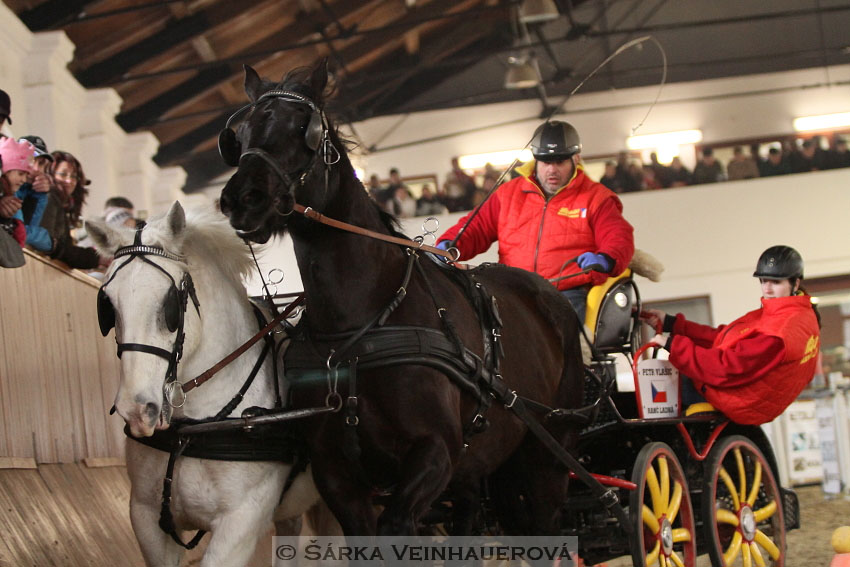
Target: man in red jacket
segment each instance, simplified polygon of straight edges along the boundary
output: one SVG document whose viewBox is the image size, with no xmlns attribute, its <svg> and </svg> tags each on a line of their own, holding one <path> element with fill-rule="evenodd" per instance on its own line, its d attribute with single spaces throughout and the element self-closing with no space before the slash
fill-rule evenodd
<svg viewBox="0 0 850 567">
<path fill-rule="evenodd" d="M 477 215 L 465 229 L 461 231 L 469 216 L 464 217 L 438 239 L 437 246 L 446 249 L 455 238 L 460 260 L 469 259 L 486 251 L 494 241 L 499 240 L 499 261 L 504 264 L 535 272 L 548 279 L 570 300 L 580 319 L 584 321 L 587 291 L 593 285 L 604 282 L 609 274 L 618 274 L 628 266 L 634 252 L 633 227 L 623 218 L 621 202 L 615 193 L 585 175 L 579 156 L 582 146 L 576 129 L 566 122 L 546 121 L 535 132 L 530 146 L 535 160 L 516 169 L 520 176 L 502 185 L 482 206 Z"/>
<path fill-rule="evenodd" d="M 761 424 L 773 420 L 790 405 L 813 377 L 819 350 L 819 326 L 810 296 L 798 291 L 803 275 L 803 261 L 798 252 L 789 246 L 772 246 L 762 254 L 753 275 L 760 280 L 762 292 L 761 307 L 726 325 L 715 328 L 687 321 L 681 314 L 673 317 L 659 310 L 648 310 L 640 316 L 657 329 L 672 333 L 668 339 L 659 333 L 650 342 L 669 350 L 671 363 L 689 378 L 700 395 L 735 422 L 745 424 Z M 686 404 L 698 400 L 686 398 L 691 385 L 683 381 L 683 400 Z"/>
</svg>

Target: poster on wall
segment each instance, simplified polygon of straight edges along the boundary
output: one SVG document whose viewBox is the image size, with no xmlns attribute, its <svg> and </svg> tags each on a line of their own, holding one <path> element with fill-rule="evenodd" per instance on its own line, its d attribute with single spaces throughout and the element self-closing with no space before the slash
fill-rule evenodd
<svg viewBox="0 0 850 567">
<path fill-rule="evenodd" d="M 838 449 L 836 435 L 836 417 L 833 406 L 833 400 L 831 396 L 817 399 L 816 404 L 816 416 L 818 424 L 818 431 L 822 462 L 823 478 L 822 485 L 824 493 L 836 495 L 841 493 L 841 480 Z"/>
<path fill-rule="evenodd" d="M 785 413 L 785 439 L 789 468 L 789 479 L 791 484 L 795 485 L 821 482 L 824 476 L 816 411 L 816 402 L 812 400 L 798 400 L 789 406 Z"/>
</svg>

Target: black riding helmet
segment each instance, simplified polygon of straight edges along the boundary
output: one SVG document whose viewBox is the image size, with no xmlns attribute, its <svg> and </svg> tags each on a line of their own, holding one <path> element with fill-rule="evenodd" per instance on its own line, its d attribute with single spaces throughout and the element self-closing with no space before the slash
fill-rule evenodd
<svg viewBox="0 0 850 567">
<path fill-rule="evenodd" d="M 569 159 L 574 155 L 581 152 L 582 147 L 579 135 L 575 128 L 567 122 L 557 121 L 547 121 L 538 127 L 534 133 L 531 143 L 531 148 L 534 158 L 540 160 L 562 160 Z"/>
<path fill-rule="evenodd" d="M 758 260 L 756 268 L 753 274 L 754 277 L 780 280 L 785 279 L 803 279 L 803 261 L 801 255 L 794 249 L 788 246 L 778 245 L 769 248 L 762 253 Z"/>
</svg>

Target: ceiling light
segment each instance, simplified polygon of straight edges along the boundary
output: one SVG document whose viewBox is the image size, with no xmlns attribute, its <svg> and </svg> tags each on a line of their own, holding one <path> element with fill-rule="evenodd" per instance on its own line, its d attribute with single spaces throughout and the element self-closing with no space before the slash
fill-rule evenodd
<svg viewBox="0 0 850 567">
<path fill-rule="evenodd" d="M 552 0 L 524 0 L 519 9 L 519 18 L 522 23 L 529 24 L 547 22 L 558 18 L 560 15 L 554 1 Z"/>
<path fill-rule="evenodd" d="M 795 131 L 814 131 L 845 127 L 850 126 L 850 112 L 838 113 L 795 118 L 793 122 L 793 127 Z"/>
<path fill-rule="evenodd" d="M 464 170 L 475 170 L 483 168 L 488 164 L 496 167 L 510 165 L 516 159 L 521 162 L 527 162 L 534 158 L 528 148 L 523 150 L 510 150 L 460 156 L 458 160 L 459 167 Z"/>
<path fill-rule="evenodd" d="M 626 141 L 628 149 L 636 150 L 643 149 L 654 149 L 663 146 L 667 146 L 689 144 L 694 144 L 702 141 L 702 132 L 699 130 L 685 130 L 665 133 L 635 136 L 628 137 Z"/>
<path fill-rule="evenodd" d="M 533 64 L 533 59 L 526 57 L 510 57 L 508 62 L 509 66 L 505 78 L 504 86 L 508 89 L 516 89 L 531 88 L 537 86 L 540 82 L 539 74 L 536 68 Z"/>
</svg>

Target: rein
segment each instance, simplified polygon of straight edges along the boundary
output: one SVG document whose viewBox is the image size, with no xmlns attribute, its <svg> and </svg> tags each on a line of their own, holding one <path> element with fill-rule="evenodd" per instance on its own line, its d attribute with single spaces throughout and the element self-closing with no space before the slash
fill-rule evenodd
<svg viewBox="0 0 850 567">
<path fill-rule="evenodd" d="M 198 376 L 182 384 L 182 391 L 186 393 L 203 384 L 238 357 L 254 344 L 269 333 L 299 305 L 305 298 L 305 294 L 301 293 L 286 308 L 269 322 L 266 326 L 261 329 L 253 336 L 213 366 Z"/>
<path fill-rule="evenodd" d="M 332 227 L 386 242 L 402 245 L 417 250 L 421 249 L 432 254 L 440 256 L 445 258 L 452 262 L 457 261 L 457 256 L 439 248 L 422 243 L 424 242 L 397 237 L 387 235 L 366 229 L 328 217 L 309 207 L 305 207 L 297 202 L 293 204 L 293 210 L 301 214 L 310 219 Z"/>
</svg>

